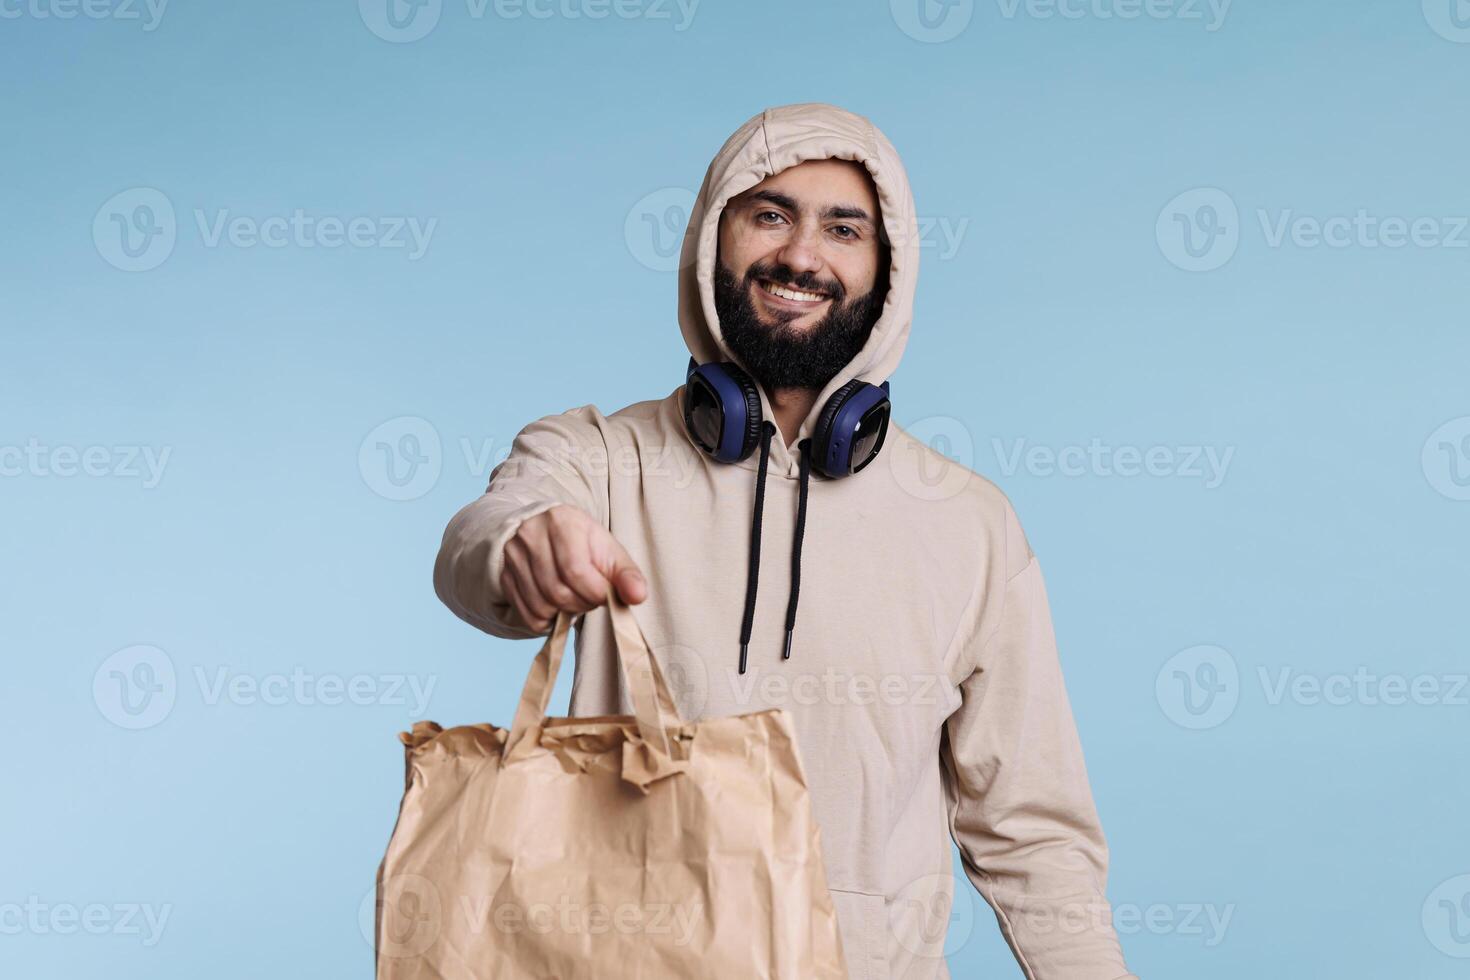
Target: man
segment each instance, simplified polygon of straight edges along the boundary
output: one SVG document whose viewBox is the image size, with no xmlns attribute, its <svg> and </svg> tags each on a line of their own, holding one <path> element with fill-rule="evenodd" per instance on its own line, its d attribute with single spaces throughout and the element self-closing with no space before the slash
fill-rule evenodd
<svg viewBox="0 0 1470 980">
<path fill-rule="evenodd" d="M 436 592 L 458 616 L 497 637 L 544 636 L 559 609 L 581 614 L 571 715 L 629 713 L 604 600 L 612 588 L 629 603 L 690 719 L 785 707 L 793 716 L 851 976 L 856 980 L 947 978 L 943 949 L 953 887 L 949 834 L 958 843 L 969 878 L 994 910 L 1025 975 L 1034 980 L 1118 980 L 1127 976 L 1104 895 L 1106 852 L 1061 674 L 1041 574 L 1010 503 L 996 487 L 887 423 L 886 382 L 908 339 L 918 260 L 915 207 L 898 153 L 868 120 L 830 105 L 804 104 L 769 109 L 741 126 L 712 161 L 689 221 L 680 276 L 679 319 L 693 362 L 688 382 L 661 400 L 638 403 L 606 416 L 590 405 L 536 421 L 522 431 L 483 495 L 451 520 L 435 567 Z"/>
</svg>

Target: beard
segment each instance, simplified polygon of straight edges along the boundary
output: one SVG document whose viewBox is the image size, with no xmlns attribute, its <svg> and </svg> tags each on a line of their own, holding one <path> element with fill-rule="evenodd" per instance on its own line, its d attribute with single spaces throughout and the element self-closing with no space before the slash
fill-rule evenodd
<svg viewBox="0 0 1470 980">
<path fill-rule="evenodd" d="M 740 282 L 722 262 L 716 261 L 714 296 L 720 331 L 726 344 L 756 380 L 770 390 L 793 388 L 821 389 L 861 351 L 881 313 L 887 290 L 887 262 L 880 262 L 878 280 L 870 293 L 846 301 L 846 292 L 837 280 L 820 280 L 811 272 L 798 276 L 786 265 L 754 262 Z M 752 290 L 759 288 L 758 279 L 802 290 L 821 292 L 829 296 L 830 310 L 824 318 L 803 331 L 789 325 L 803 313 L 780 313 L 773 324 L 762 320 L 754 305 Z"/>
</svg>

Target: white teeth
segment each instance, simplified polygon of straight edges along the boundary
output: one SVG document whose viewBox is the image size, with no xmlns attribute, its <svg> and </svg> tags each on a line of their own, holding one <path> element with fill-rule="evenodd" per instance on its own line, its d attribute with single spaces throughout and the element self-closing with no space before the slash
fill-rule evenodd
<svg viewBox="0 0 1470 980">
<path fill-rule="evenodd" d="M 822 294 L 799 291 L 775 284 L 763 283 L 763 288 L 779 297 L 797 301 L 810 302 L 817 302 L 826 298 Z"/>
</svg>

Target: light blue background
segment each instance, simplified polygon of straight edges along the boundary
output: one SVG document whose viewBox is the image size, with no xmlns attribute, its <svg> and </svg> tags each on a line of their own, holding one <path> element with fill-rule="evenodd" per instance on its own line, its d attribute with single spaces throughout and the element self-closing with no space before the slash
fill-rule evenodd
<svg viewBox="0 0 1470 980">
<path fill-rule="evenodd" d="M 6 787 L 0 819 L 0 904 L 169 906 L 162 938 L 1 927 L 0 975 L 81 978 L 367 977 L 372 956 L 357 919 L 396 814 L 409 705 L 210 702 L 195 672 L 434 681 L 427 716 L 446 723 L 507 719 L 534 645 L 488 639 L 453 618 L 432 595 L 430 567 L 446 519 L 481 490 L 490 464 L 463 452 L 501 454 L 527 420 L 591 401 L 606 410 L 668 393 L 683 378 L 673 273 L 656 269 L 639 201 L 678 202 L 731 130 L 766 104 L 831 100 L 874 118 L 904 154 L 921 214 L 960 234 L 958 249 L 925 248 L 912 339 L 895 383 L 896 414 L 1003 486 L 1044 564 L 1067 678 L 1113 856 L 1110 897 L 1135 913 L 1121 938 L 1142 977 L 1462 978 L 1470 955 L 1470 906 L 1450 917 L 1469 870 L 1466 704 L 1319 703 L 1271 696 L 1281 670 L 1320 679 L 1357 671 L 1435 679 L 1444 695 L 1467 670 L 1467 584 L 1464 420 L 1420 454 L 1440 425 L 1469 416 L 1466 247 L 1272 246 L 1258 216 L 1451 218 L 1467 215 L 1465 102 L 1470 54 L 1434 0 L 1237 1 L 1216 30 L 1186 16 L 1062 18 L 990 1 L 952 8 L 964 30 L 937 44 L 910 36 L 912 5 L 703 1 L 682 31 L 682 16 L 509 18 L 446 0 L 434 30 L 411 44 L 380 39 L 353 2 L 172 2 L 152 31 L 141 20 L 40 17 L 48 0 L 4 0 L 0 29 L 0 333 L 0 446 L 50 452 L 0 478 Z M 428 250 L 206 245 L 194 210 L 208 214 L 436 219 Z M 1234 452 L 1223 480 L 1008 467 L 1001 446 L 1084 447 L 1095 439 L 1110 447 L 1199 446 Z M 109 198 L 138 187 L 159 189 L 177 211 L 177 245 L 152 271 L 120 272 L 92 223 Z M 1237 251 L 1213 272 L 1187 272 L 1156 221 L 1176 194 L 1217 187 L 1239 211 Z M 119 728 L 103 662 L 137 643 L 163 650 L 178 679 L 172 711 L 142 731 Z M 439 476 L 414 500 L 396 501 L 364 438 L 382 422 L 422 417 L 440 439 Z M 1238 672 L 1230 715 L 1194 730 L 1170 658 L 1199 645 L 1220 646 Z M 966 885 L 952 932 L 956 976 L 1018 976 L 989 915 Z M 47 475 L 57 447 L 131 447 L 170 451 L 163 478 Z M 1222 936 L 1194 908 L 1231 916 Z"/>
</svg>

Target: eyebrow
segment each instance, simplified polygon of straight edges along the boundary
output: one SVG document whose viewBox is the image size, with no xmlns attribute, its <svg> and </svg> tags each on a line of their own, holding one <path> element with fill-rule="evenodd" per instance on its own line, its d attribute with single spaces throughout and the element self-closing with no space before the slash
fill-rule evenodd
<svg viewBox="0 0 1470 980">
<path fill-rule="evenodd" d="M 851 204 L 829 205 L 822 211 L 820 216 L 827 219 L 841 219 L 861 221 L 872 223 L 872 218 L 863 208 Z M 798 214 L 802 210 L 796 201 L 787 195 L 775 191 L 763 190 L 751 194 L 751 202 L 764 201 Z"/>
</svg>

